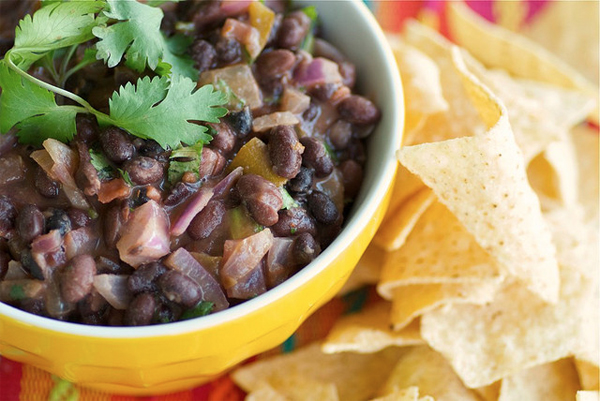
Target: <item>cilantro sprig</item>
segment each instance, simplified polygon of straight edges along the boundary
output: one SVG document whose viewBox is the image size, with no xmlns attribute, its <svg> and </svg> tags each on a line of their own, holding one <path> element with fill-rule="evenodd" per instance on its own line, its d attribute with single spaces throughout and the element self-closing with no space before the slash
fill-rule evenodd
<svg viewBox="0 0 600 401">
<path fill-rule="evenodd" d="M 143 139 L 154 139 L 164 148 L 177 148 L 181 142 L 188 144 L 207 143 L 211 139 L 206 127 L 199 125 L 198 121 L 215 122 L 228 111 L 221 106 L 227 102 L 227 96 L 208 85 L 197 89 L 195 80 L 198 74 L 190 60 L 183 56 L 186 40 L 181 38 L 166 38 L 159 29 L 163 16 L 162 10 L 131 0 L 88 0 L 84 1 L 46 1 L 41 9 L 20 21 L 15 37 L 15 45 L 0 62 L 0 132 L 5 133 L 15 126 L 22 143 L 40 144 L 46 137 L 68 142 L 76 133 L 75 117 L 79 113 L 93 114 L 101 125 L 115 125 Z M 143 77 L 134 84 L 128 84 L 116 91 L 109 100 L 109 114 L 94 109 L 83 97 L 62 88 L 68 77 L 97 59 L 106 61 L 109 68 L 124 62 L 127 66 L 141 72 L 149 68 L 159 75 L 153 78 Z M 71 59 L 78 47 L 95 38 L 99 39 L 92 48 L 88 47 L 82 60 L 69 69 Z M 54 84 L 40 80 L 28 72 L 33 65 L 43 65 L 54 80 Z M 66 104 L 62 98 L 70 99 L 72 104 Z"/>
</svg>

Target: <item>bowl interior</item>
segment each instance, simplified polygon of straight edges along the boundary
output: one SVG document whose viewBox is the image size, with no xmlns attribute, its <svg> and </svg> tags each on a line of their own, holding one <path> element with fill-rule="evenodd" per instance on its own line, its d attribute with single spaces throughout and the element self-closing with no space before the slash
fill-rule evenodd
<svg viewBox="0 0 600 401">
<path fill-rule="evenodd" d="M 324 37 L 342 51 L 357 66 L 357 92 L 375 101 L 382 111 L 382 119 L 370 138 L 367 150 L 367 162 L 362 189 L 340 235 L 316 260 L 279 286 L 258 297 L 224 311 L 197 319 L 161 325 L 138 327 L 99 327 L 58 321 L 34 315 L 0 303 L 0 314 L 29 325 L 49 330 L 86 337 L 119 338 L 147 337 L 171 335 L 196 331 L 238 318 L 269 303 L 275 302 L 292 290 L 301 286 L 321 271 L 353 242 L 362 228 L 380 206 L 393 179 L 396 167 L 394 152 L 400 145 L 403 125 L 403 113 L 404 105 L 400 81 L 394 58 L 384 36 L 373 16 L 364 4 L 357 0 L 345 1 L 335 0 L 331 1 L 296 1 L 300 5 L 315 5 L 322 23 Z"/>
</svg>

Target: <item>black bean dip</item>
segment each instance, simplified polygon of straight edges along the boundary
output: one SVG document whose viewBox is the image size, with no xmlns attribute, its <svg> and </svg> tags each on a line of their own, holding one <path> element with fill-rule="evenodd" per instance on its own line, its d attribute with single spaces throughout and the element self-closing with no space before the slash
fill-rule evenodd
<svg viewBox="0 0 600 401">
<path fill-rule="evenodd" d="M 283 2 L 267 2 L 276 14 L 262 46 L 248 17 L 249 2 L 189 1 L 165 4 L 162 28 L 167 36 L 182 32 L 191 39 L 187 52 L 200 73 L 199 84 L 209 83 L 229 94 L 226 115 L 217 123 L 205 124 L 214 138 L 194 155 L 193 148 L 165 149 L 152 140 L 142 139 L 114 126 L 100 127 L 93 115 L 77 115 L 77 134 L 69 144 L 47 139 L 41 148 L 19 144 L 14 131 L 0 137 L 0 301 L 35 314 L 61 320 L 94 325 L 145 325 L 170 322 L 213 313 L 257 296 L 285 281 L 317 257 L 338 236 L 348 211 L 361 186 L 365 156 L 365 140 L 381 116 L 377 107 L 368 98 L 352 93 L 356 78 L 355 66 L 331 44 L 318 37 L 322 27 L 303 9 L 287 9 Z M 123 67 L 109 69 L 99 61 L 71 76 L 65 85 L 101 110 L 107 108 L 109 95 L 126 83 L 135 81 L 141 74 Z M 51 79 L 43 68 L 33 67 L 38 78 Z M 3 46 L 12 39 L 6 36 L 2 40 Z"/>
</svg>

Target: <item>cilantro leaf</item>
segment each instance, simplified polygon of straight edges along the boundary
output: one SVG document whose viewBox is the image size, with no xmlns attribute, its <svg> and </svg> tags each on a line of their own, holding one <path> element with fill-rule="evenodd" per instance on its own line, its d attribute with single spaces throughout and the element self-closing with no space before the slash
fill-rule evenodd
<svg viewBox="0 0 600 401">
<path fill-rule="evenodd" d="M 15 45 L 11 52 L 12 59 L 19 68 L 26 70 L 36 61 L 49 52 L 53 50 L 81 43 L 93 38 L 92 28 L 103 19 L 97 20 L 94 14 L 102 10 L 105 5 L 104 1 L 79 1 L 75 2 L 52 2 L 39 9 L 33 16 L 27 15 L 22 19 L 15 31 Z"/>
<path fill-rule="evenodd" d="M 90 161 L 92 165 L 98 172 L 98 177 L 101 181 L 110 179 L 114 177 L 114 168 L 113 168 L 104 154 L 93 149 L 89 149 L 90 157 Z"/>
<path fill-rule="evenodd" d="M 4 59 L 0 63 L 0 86 L 2 90 L 0 97 L 0 132 L 5 133 L 15 126 L 19 129 L 18 135 L 22 143 L 33 144 L 41 144 L 46 138 L 53 138 L 65 142 L 71 140 L 76 132 L 76 124 L 75 120 L 76 114 L 82 110 L 79 106 L 57 106 L 53 93 L 23 78 L 17 73 L 9 68 Z"/>
<path fill-rule="evenodd" d="M 197 177 L 200 165 L 203 146 L 203 142 L 199 142 L 191 146 L 184 146 L 177 149 L 173 150 L 170 157 L 168 171 L 167 175 L 169 183 L 174 184 L 180 181 L 185 172 L 189 171 L 195 173 Z"/>
<path fill-rule="evenodd" d="M 116 67 L 125 56 L 127 66 L 142 73 L 148 67 L 155 71 L 162 60 L 172 66 L 171 71 L 196 80 L 199 73 L 194 69 L 192 60 L 183 56 L 183 52 L 176 46 L 181 43 L 179 39 L 166 39 L 160 29 L 163 14 L 162 10 L 133 0 L 107 0 L 110 10 L 103 11 L 106 17 L 117 20 L 117 23 L 95 27 L 92 32 L 101 40 L 96 44 L 98 51 L 98 57 L 104 60 L 109 67 Z M 160 71 L 166 71 L 162 67 Z"/>
<path fill-rule="evenodd" d="M 111 119 L 114 124 L 141 138 L 155 140 L 164 148 L 177 148 L 180 143 L 193 144 L 199 142 L 208 143 L 212 137 L 207 133 L 207 128 L 189 121 L 219 122 L 218 118 L 224 116 L 228 110 L 219 106 L 226 102 L 225 96 L 220 92 L 214 91 L 212 85 L 206 85 L 196 90 L 196 83 L 185 77 L 174 75 L 170 83 L 166 77 L 139 78 L 135 87 L 130 83 L 120 88 L 119 93 L 114 93 L 109 102 Z"/>
<path fill-rule="evenodd" d="M 282 209 L 290 209 L 298 207 L 299 205 L 296 201 L 289 193 L 284 187 L 279 187 L 283 200 L 283 204 Z"/>
<path fill-rule="evenodd" d="M 212 312 L 214 305 L 212 302 L 206 301 L 200 301 L 197 305 L 189 309 L 182 313 L 180 320 L 186 320 L 207 315 Z"/>
</svg>

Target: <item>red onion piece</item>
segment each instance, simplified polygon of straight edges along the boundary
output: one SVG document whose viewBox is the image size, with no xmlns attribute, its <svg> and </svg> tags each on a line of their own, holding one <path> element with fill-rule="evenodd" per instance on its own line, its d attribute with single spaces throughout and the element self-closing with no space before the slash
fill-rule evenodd
<svg viewBox="0 0 600 401">
<path fill-rule="evenodd" d="M 301 86 L 309 89 L 317 85 L 332 84 L 342 84 L 342 78 L 339 72 L 338 65 L 334 62 L 324 58 L 318 57 L 309 62 L 301 62 L 294 71 L 294 80 L 297 86 Z"/>
<path fill-rule="evenodd" d="M 134 267 L 157 260 L 170 252 L 170 243 L 168 234 L 169 224 L 168 218 L 165 212 L 154 200 L 150 200 L 133 211 L 132 215 L 121 230 L 121 237 L 116 244 L 121 260 Z"/>
<path fill-rule="evenodd" d="M 266 287 L 265 278 L 262 267 L 263 263 L 260 263 L 252 269 L 249 273 L 237 282 L 234 286 L 227 289 L 227 295 L 232 298 L 243 299 L 251 299 L 266 292 L 267 288 Z"/>
<path fill-rule="evenodd" d="M 272 288 L 280 284 L 286 280 L 292 275 L 294 263 L 292 253 L 293 239 L 289 238 L 274 238 L 272 246 L 267 254 L 265 270 L 265 276 L 268 288 Z"/>
<path fill-rule="evenodd" d="M 202 300 L 214 303 L 214 311 L 218 311 L 226 309 L 229 305 L 224 293 L 220 285 L 215 279 L 188 251 L 183 248 L 179 248 L 168 256 L 163 262 L 167 267 L 180 272 L 186 275 L 196 282 L 200 287 L 202 291 Z"/>
<path fill-rule="evenodd" d="M 273 245 L 273 236 L 270 229 L 266 228 L 260 232 L 240 240 L 227 240 L 224 245 L 223 262 L 223 266 L 221 270 L 221 278 L 226 290 L 234 286 L 255 268 Z"/>
<path fill-rule="evenodd" d="M 213 188 L 203 187 L 194 195 L 193 195 L 185 206 L 183 210 L 178 216 L 172 226 L 170 232 L 171 236 L 178 236 L 184 233 L 193 219 L 199 212 L 203 210 L 206 205 L 213 196 Z"/>
<path fill-rule="evenodd" d="M 233 170 L 216 185 L 213 189 L 214 197 L 218 198 L 228 194 L 231 189 L 236 185 L 237 181 L 243 174 L 243 167 L 238 167 Z"/>
<path fill-rule="evenodd" d="M 87 254 L 91 254 L 97 247 L 99 239 L 90 227 L 82 227 L 78 229 L 70 231 L 65 235 L 64 242 L 67 259 L 69 260 L 78 255 Z"/>
<path fill-rule="evenodd" d="M 233 1 L 223 1 L 220 5 L 220 11 L 223 16 L 229 17 L 236 16 L 247 12 L 250 4 L 253 0 L 237 0 Z"/>
<path fill-rule="evenodd" d="M 101 274 L 95 276 L 94 279 L 93 285 L 97 292 L 104 297 L 109 304 L 116 309 L 122 310 L 126 309 L 130 302 L 132 297 L 132 295 L 127 286 L 128 276 L 125 275 Z"/>
</svg>

